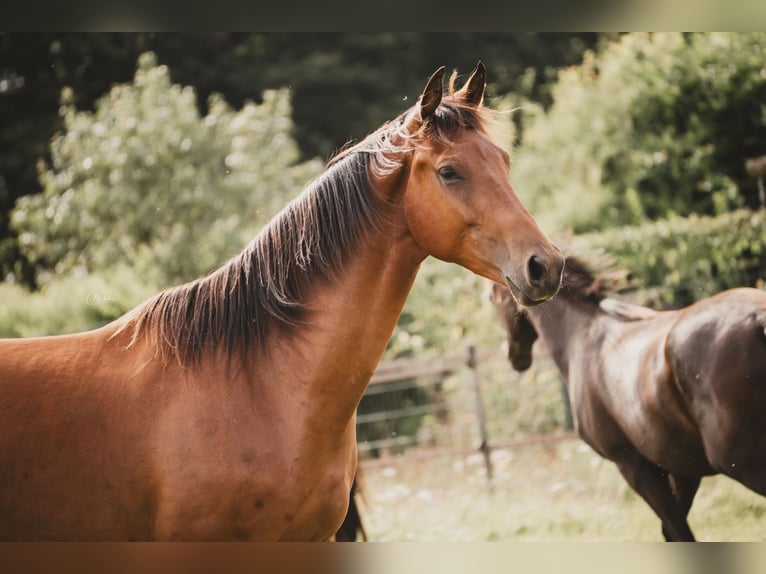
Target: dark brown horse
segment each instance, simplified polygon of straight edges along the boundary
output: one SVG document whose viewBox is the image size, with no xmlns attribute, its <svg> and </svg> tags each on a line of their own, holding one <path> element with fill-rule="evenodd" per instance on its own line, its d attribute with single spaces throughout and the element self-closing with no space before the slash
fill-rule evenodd
<svg viewBox="0 0 766 574">
<path fill-rule="evenodd" d="M 539 333 L 566 381 L 579 435 L 599 454 L 615 463 L 628 483 L 647 502 L 662 521 L 662 532 L 667 540 L 682 541 L 695 540 L 686 519 L 702 476 L 723 473 L 754 491 L 766 496 L 766 292 L 747 288 L 731 289 L 680 310 L 659 312 L 607 298 L 604 283 L 579 261 L 571 258 L 566 261 L 563 283 L 558 297 L 535 309 L 522 310 L 503 286 L 492 286 L 492 298 L 509 337 L 509 357 L 516 370 L 524 370 L 531 364 L 532 346 Z"/>
<path fill-rule="evenodd" d="M 356 464 L 355 411 L 390 337 L 422 261 L 429 255 L 461 265 L 478 274 L 509 286 L 522 303 L 533 306 L 552 297 L 559 287 L 563 258 L 518 200 L 508 180 L 509 158 L 487 135 L 488 112 L 482 107 L 485 69 L 480 64 L 461 89 L 443 95 L 443 69 L 432 75 L 417 105 L 334 158 L 327 169 L 261 231 L 244 251 L 209 276 L 160 293 L 112 323 L 95 331 L 64 336 L 0 341 L 0 540 L 329 540 L 344 518 Z"/>
</svg>

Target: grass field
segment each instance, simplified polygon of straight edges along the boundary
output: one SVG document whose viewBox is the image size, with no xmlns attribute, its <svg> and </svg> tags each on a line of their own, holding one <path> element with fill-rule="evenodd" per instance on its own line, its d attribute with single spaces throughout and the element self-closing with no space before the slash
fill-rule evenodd
<svg viewBox="0 0 766 574">
<path fill-rule="evenodd" d="M 414 456 L 392 457 L 388 461 L 363 464 L 364 498 L 359 502 L 369 540 L 377 541 L 661 541 L 660 522 L 646 504 L 629 488 L 612 463 L 601 458 L 578 439 L 492 451 L 495 474 L 493 492 L 489 491 L 483 459 L 480 454 L 443 456 L 418 459 Z M 728 478 L 719 476 L 704 478 L 689 517 L 690 526 L 700 541 L 766 541 L 766 500 Z"/>
</svg>

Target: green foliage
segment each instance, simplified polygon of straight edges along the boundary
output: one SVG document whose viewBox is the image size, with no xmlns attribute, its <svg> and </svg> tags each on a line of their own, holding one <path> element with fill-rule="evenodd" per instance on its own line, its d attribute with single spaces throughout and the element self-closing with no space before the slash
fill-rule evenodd
<svg viewBox="0 0 766 574">
<path fill-rule="evenodd" d="M 151 50 L 172 72 L 173 82 L 193 87 L 198 95 L 197 107 L 203 115 L 207 114 L 210 94 L 219 93 L 236 109 L 253 97 L 259 103 L 262 92 L 289 86 L 295 123 L 291 131 L 301 149 L 301 158 L 326 157 L 351 138 L 358 139 L 402 110 L 403 100 L 414 101 L 429 74 L 440 64 L 458 68 L 464 75 L 481 58 L 489 68 L 490 96 L 519 90 L 531 98 L 549 100 L 547 85 L 555 76 L 555 67 L 578 62 L 584 49 L 595 44 L 598 33 L 545 34 L 541 33 L 301 33 L 59 33 L 24 34 L 0 32 L 0 267 L 0 269 L 0 279 L 12 271 L 17 281 L 34 284 L 29 264 L 18 250 L 16 235 L 9 228 L 9 212 L 18 197 L 41 192 L 35 167 L 38 158 L 49 160 L 48 141 L 54 132 L 63 128 L 64 118 L 57 113 L 61 89 L 71 87 L 77 109 L 90 110 L 111 85 L 131 81 L 139 54 Z"/>
<path fill-rule="evenodd" d="M 456 265 L 429 258 L 422 265 L 388 346 L 387 357 L 420 356 L 459 352 L 465 347 L 469 339 L 478 346 L 491 342 L 500 331 L 491 305 L 488 298 L 488 281 Z"/>
<path fill-rule="evenodd" d="M 300 153 L 290 134 L 292 126 L 288 91 L 265 91 L 262 104 L 246 103 L 240 111 L 232 110 L 219 95 L 210 97 L 208 115 L 200 118 L 194 89 L 171 83 L 167 67 L 157 66 L 153 53 L 142 55 L 133 85 L 115 85 L 108 95 L 98 101 L 94 112 L 78 111 L 71 103 L 71 94 L 65 93 L 63 108 L 65 132 L 51 142 L 52 165 L 39 169 L 44 193 L 19 199 L 12 218 L 24 254 L 43 270 L 42 283 L 52 275 L 103 270 L 120 263 L 129 265 L 157 285 L 176 283 L 205 274 L 242 249 L 255 232 L 321 168 L 317 161 L 296 165 Z"/>
<path fill-rule="evenodd" d="M 0 142 L 0 222 L 0 279 L 12 272 L 15 279 L 29 285 L 34 284 L 33 271 L 18 249 L 17 237 L 10 229 L 10 212 L 18 197 L 41 192 L 35 163 L 41 158 L 49 158 L 48 150 L 51 136 L 63 126 L 63 118 L 58 114 L 61 91 L 66 85 L 73 89 L 78 106 L 87 109 L 115 83 L 128 81 L 133 77 L 137 56 L 147 49 L 144 44 L 153 37 L 150 33 L 125 34 L 105 33 L 78 34 L 57 32 L 27 34 L 0 32 Z"/>
<path fill-rule="evenodd" d="M 134 270 L 124 266 L 117 266 L 108 273 L 100 273 L 83 276 L 72 275 L 55 279 L 38 291 L 32 292 L 20 285 L 0 282 L 0 337 L 26 337 L 79 332 L 99 327 L 120 316 L 153 293 L 155 289 L 147 286 Z"/>
<path fill-rule="evenodd" d="M 602 250 L 614 256 L 616 265 L 631 272 L 639 302 L 659 306 L 683 306 L 729 288 L 744 286 L 763 287 L 766 276 L 766 211 L 753 212 L 743 209 L 715 217 L 694 215 L 689 217 L 644 223 L 638 226 L 618 228 L 573 237 L 569 252 L 581 255 Z"/>
<path fill-rule="evenodd" d="M 744 159 L 766 152 L 766 77 L 763 65 L 766 34 L 631 34 L 624 35 L 598 53 L 587 52 L 582 65 L 562 70 L 553 92 L 554 104 L 547 113 L 538 105 L 528 103 L 523 112 L 522 146 L 516 158 L 513 173 L 526 204 L 548 229 L 582 231 L 694 213 L 713 215 L 747 204 L 756 205 L 756 186 L 744 174 Z"/>
</svg>

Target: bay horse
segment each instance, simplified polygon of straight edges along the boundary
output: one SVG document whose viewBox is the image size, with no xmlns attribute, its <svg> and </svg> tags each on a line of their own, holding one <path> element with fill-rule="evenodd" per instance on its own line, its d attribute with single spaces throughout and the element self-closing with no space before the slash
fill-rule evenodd
<svg viewBox="0 0 766 574">
<path fill-rule="evenodd" d="M 520 372 L 531 366 L 534 340 L 540 335 L 566 382 L 579 436 L 603 457 L 614 462 L 625 479 L 661 519 L 663 536 L 670 541 L 694 541 L 694 536 L 686 519 L 702 477 L 721 473 L 727 475 L 757 493 L 766 494 L 766 292 L 750 288 L 730 289 L 679 310 L 657 311 L 607 297 L 610 280 L 605 274 L 598 278 L 582 260 L 567 258 L 561 289 L 556 297 L 538 309 L 521 309 L 503 286 L 492 286 L 491 298 L 508 335 L 510 362 Z"/>
<path fill-rule="evenodd" d="M 422 261 L 429 255 L 458 264 L 490 280 L 507 283 L 521 303 L 534 306 L 552 297 L 559 287 L 564 258 L 516 197 L 509 180 L 509 156 L 489 136 L 490 113 L 483 105 L 485 67 L 480 63 L 460 89 L 455 89 L 455 73 L 445 94 L 442 67 L 432 75 L 416 105 L 329 160 L 327 169 L 260 231 L 241 253 L 206 277 L 163 291 L 106 326 L 84 333 L 0 342 L 0 540 L 327 540 L 335 533 L 346 512 L 356 461 L 355 411 L 392 332 Z"/>
</svg>

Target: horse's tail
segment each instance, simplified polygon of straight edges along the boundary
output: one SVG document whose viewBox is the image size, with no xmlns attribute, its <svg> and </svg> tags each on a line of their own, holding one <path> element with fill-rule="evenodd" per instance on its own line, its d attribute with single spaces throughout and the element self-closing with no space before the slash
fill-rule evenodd
<svg viewBox="0 0 766 574">
<path fill-rule="evenodd" d="M 357 473 L 353 479 L 349 495 L 349 504 L 347 513 L 341 525 L 335 535 L 335 542 L 352 542 L 358 540 L 361 536 L 361 540 L 366 542 L 368 539 L 361 518 L 355 495 L 358 494 L 364 499 L 364 495 L 359 481 L 360 477 L 358 468 Z"/>
</svg>

